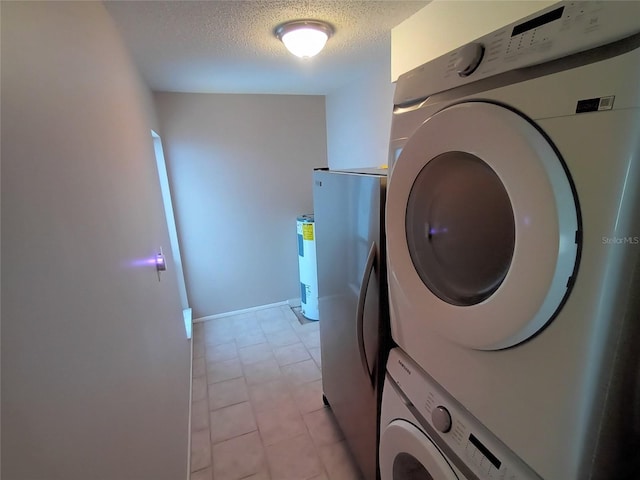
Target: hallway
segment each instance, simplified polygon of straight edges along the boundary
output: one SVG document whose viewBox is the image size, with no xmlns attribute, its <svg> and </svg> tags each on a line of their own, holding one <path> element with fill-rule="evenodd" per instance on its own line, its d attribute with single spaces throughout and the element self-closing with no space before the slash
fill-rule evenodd
<svg viewBox="0 0 640 480">
<path fill-rule="evenodd" d="M 191 472 L 191 480 L 235 480 L 239 479 L 268 480 L 356 480 L 360 477 L 330 411 L 322 402 L 320 343 L 318 322 L 301 323 L 288 306 L 280 306 L 194 324 Z"/>
</svg>

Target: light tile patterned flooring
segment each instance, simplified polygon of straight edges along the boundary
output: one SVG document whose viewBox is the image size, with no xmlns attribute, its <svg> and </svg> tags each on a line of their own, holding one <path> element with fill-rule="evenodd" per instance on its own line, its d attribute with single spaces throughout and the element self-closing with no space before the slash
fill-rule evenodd
<svg viewBox="0 0 640 480">
<path fill-rule="evenodd" d="M 362 480 L 331 412 L 322 402 L 320 343 L 318 322 L 301 324 L 288 306 L 280 306 L 194 324 L 193 334 L 193 362 L 191 480 Z"/>
</svg>

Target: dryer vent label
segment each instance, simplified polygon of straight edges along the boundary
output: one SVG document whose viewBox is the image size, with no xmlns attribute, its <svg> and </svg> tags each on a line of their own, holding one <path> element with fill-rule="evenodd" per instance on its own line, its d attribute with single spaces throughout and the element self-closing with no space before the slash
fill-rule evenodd
<svg viewBox="0 0 640 480">
<path fill-rule="evenodd" d="M 578 101 L 576 107 L 576 113 L 583 113 L 590 112 L 607 110 L 611 110 L 613 107 L 615 96 L 606 96 L 608 97 L 603 97 L 581 100 Z"/>
</svg>

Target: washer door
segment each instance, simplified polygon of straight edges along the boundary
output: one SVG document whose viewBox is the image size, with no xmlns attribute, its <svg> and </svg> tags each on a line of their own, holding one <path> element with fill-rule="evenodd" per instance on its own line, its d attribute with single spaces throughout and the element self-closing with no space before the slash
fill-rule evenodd
<svg viewBox="0 0 640 480">
<path fill-rule="evenodd" d="M 382 432 L 379 449 L 381 480 L 455 480 L 459 479 L 445 458 L 429 438 L 410 422 L 397 419 L 390 423 Z"/>
<path fill-rule="evenodd" d="M 545 326 L 558 310 L 569 291 L 578 256 L 578 208 L 570 181 L 561 160 L 549 140 L 521 115 L 502 106 L 483 102 L 467 102 L 446 108 L 425 121 L 408 141 L 394 166 L 388 188 L 386 217 L 390 291 L 392 308 L 392 327 L 395 335 L 419 338 L 433 330 L 461 345 L 488 350 L 507 348 L 525 340 Z M 403 346 L 403 338 L 395 338 Z"/>
</svg>

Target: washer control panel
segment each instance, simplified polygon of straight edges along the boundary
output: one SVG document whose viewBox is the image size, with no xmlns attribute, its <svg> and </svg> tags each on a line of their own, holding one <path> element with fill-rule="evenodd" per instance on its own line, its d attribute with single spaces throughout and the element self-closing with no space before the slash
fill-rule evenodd
<svg viewBox="0 0 640 480">
<path fill-rule="evenodd" d="M 402 105 L 418 99 L 423 99 L 430 95 L 514 69 L 535 65 L 611 43 L 640 32 L 640 1 L 591 1 L 562 1 L 525 18 L 477 39 L 402 75 L 398 79 L 394 101 L 394 105 Z"/>
<path fill-rule="evenodd" d="M 446 453 L 449 458 L 461 471 L 470 470 L 479 480 L 541 480 L 538 475 L 482 425 L 462 406 L 424 372 L 400 349 L 396 348 L 389 353 L 387 368 L 388 374 L 411 403 L 419 415 L 419 420 L 437 445 Z"/>
</svg>

